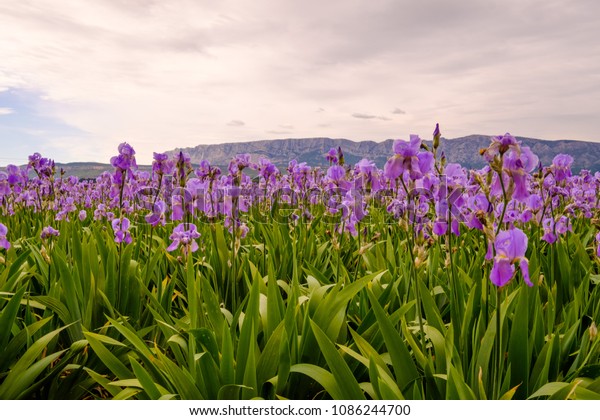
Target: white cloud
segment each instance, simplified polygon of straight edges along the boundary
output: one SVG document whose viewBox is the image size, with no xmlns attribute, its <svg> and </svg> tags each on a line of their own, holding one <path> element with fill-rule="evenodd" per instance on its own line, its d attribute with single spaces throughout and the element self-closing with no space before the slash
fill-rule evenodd
<svg viewBox="0 0 600 420">
<path fill-rule="evenodd" d="M 290 134 L 293 132 L 286 130 L 267 130 L 266 133 L 270 134 L 281 135 L 286 134 Z"/>
<path fill-rule="evenodd" d="M 377 119 L 385 121 L 390 121 L 391 119 L 386 117 L 363 113 L 354 113 L 351 115 L 353 118 L 362 119 Z"/>
<path fill-rule="evenodd" d="M 14 112 L 13 109 L 6 107 L 0 107 L 0 116 L 4 115 L 8 115 L 13 113 Z"/>
<path fill-rule="evenodd" d="M 135 146 L 141 161 L 150 161 L 151 152 L 218 141 L 260 139 L 278 121 L 293 121 L 293 136 L 323 136 L 381 140 L 414 132 L 427 136 L 439 121 L 446 138 L 475 133 L 504 133 L 546 138 L 569 138 L 596 139 L 598 114 L 593 112 L 600 100 L 600 50 L 599 3 L 591 0 L 445 1 L 380 0 L 376 2 L 316 1 L 206 1 L 100 0 L 95 2 L 35 0 L 0 4 L 0 58 L 0 90 L 9 88 L 30 89 L 46 96 L 38 111 L 88 134 L 89 146 L 78 139 L 48 140 L 48 149 L 74 157 L 74 150 L 105 160 L 116 152 L 117 144 L 125 139 Z M 402 116 L 402 125 L 378 114 L 360 114 L 354 110 L 395 110 L 398 103 L 411 112 Z M 352 114 L 372 116 L 378 124 L 365 124 L 364 117 L 347 118 Z M 239 115 L 252 124 L 235 124 L 230 115 Z"/>
</svg>

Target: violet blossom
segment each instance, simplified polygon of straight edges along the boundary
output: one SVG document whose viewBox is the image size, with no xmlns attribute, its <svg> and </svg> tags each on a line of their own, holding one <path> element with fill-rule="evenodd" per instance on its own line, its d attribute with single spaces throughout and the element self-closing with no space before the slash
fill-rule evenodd
<svg viewBox="0 0 600 420">
<path fill-rule="evenodd" d="M 47 226 L 42 229 L 42 231 L 40 237 L 42 239 L 46 239 L 52 237 L 56 237 L 60 236 L 60 232 L 52 227 L 51 226 Z"/>
<path fill-rule="evenodd" d="M 524 280 L 527 285 L 533 286 L 530 280 L 529 273 L 528 261 L 525 255 L 528 244 L 528 239 L 525 233 L 516 227 L 508 230 L 499 232 L 495 239 L 494 244 L 495 253 L 493 266 L 490 275 L 490 279 L 495 286 L 502 287 L 512 280 L 516 271 L 513 264 L 518 264 Z"/>
<path fill-rule="evenodd" d="M 7 238 L 8 229 L 7 228 L 3 223 L 0 223 L 0 249 L 6 249 L 6 250 L 10 249 L 11 245 Z"/>
<path fill-rule="evenodd" d="M 200 234 L 197 230 L 196 225 L 192 224 L 180 223 L 173 231 L 169 238 L 173 241 L 166 249 L 167 251 L 171 252 L 180 247 L 183 254 L 187 256 L 190 252 L 194 252 L 198 250 L 198 245 L 195 239 L 199 238 Z"/>
<path fill-rule="evenodd" d="M 427 173 L 432 171 L 434 166 L 434 161 L 433 154 L 428 151 L 419 152 L 422 142 L 419 136 L 411 134 L 409 143 L 403 140 L 395 140 L 393 147 L 395 155 L 387 161 L 384 167 L 384 174 L 389 179 L 395 179 L 402 175 L 404 177 L 406 174 L 410 179 L 415 180 L 423 177 Z"/>
<path fill-rule="evenodd" d="M 111 223 L 114 233 L 114 241 L 117 243 L 124 243 L 128 244 L 132 242 L 132 238 L 129 230 L 130 226 L 130 222 L 128 218 L 124 217 L 121 219 L 117 218 L 113 219 Z"/>
</svg>

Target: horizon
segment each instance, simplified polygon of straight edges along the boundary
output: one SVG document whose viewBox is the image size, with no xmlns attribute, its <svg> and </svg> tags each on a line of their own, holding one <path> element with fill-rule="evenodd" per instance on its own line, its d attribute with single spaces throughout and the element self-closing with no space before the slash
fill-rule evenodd
<svg viewBox="0 0 600 420">
<path fill-rule="evenodd" d="M 192 150 L 198 147 L 205 147 L 225 145 L 236 145 L 249 143 L 272 142 L 279 142 L 305 140 L 314 140 L 319 139 L 337 141 L 346 141 L 354 143 L 362 143 L 369 142 L 379 144 L 392 141 L 400 140 L 407 141 L 404 139 L 395 139 L 389 138 L 381 141 L 375 140 L 354 140 L 345 138 L 333 137 L 309 137 L 305 138 L 288 138 L 262 139 L 243 141 L 232 141 L 220 143 L 215 143 L 201 144 L 194 146 L 164 150 L 153 151 L 153 152 L 168 153 L 178 150 Z M 110 165 L 110 158 L 105 161 L 95 160 L 58 161 L 51 156 L 42 156 L 53 160 L 58 165 L 76 165 L 80 164 L 87 165 L 91 164 L 104 165 Z M 530 140 L 545 142 L 564 142 L 591 143 L 600 143 L 589 140 L 563 139 L 547 139 L 519 136 L 515 136 L 515 138 L 522 142 Z M 471 137 L 488 137 L 492 138 L 493 135 L 481 134 L 472 134 L 453 138 L 448 138 L 444 136 L 439 137 L 441 141 L 456 141 Z M 7 164 L 14 164 L 18 166 L 24 166 L 28 164 L 27 157 L 21 162 L 4 162 L 0 159 L 0 170 L 4 170 Z M 136 145 L 129 143 L 136 152 L 136 161 L 138 166 L 152 167 L 152 160 L 146 161 L 140 161 L 137 157 Z M 420 137 L 425 142 L 432 142 L 432 139 Z M 256 152 L 249 151 L 248 154 L 256 156 Z M 390 158 L 394 152 L 390 149 Z M 196 165 L 200 162 L 191 162 Z M 523 143 L 524 147 L 529 144 Z M 118 154 L 116 149 L 114 155 Z"/>
<path fill-rule="evenodd" d="M 438 122 L 445 138 L 459 138 L 478 132 L 554 140 L 595 141 L 600 112 L 594 110 L 600 102 L 600 43 L 600 29 L 596 21 L 600 5 L 590 0 L 544 2 L 540 0 L 476 1 L 449 2 L 445 0 L 357 2 L 307 0 L 303 2 L 259 0 L 241 4 L 230 0 L 202 2 L 179 0 L 166 4 L 152 0 L 102 0 L 91 4 L 68 0 L 35 0 L 0 5 L 0 26 L 6 29 L 0 44 L 0 138 L 0 166 L 26 160 L 34 151 L 61 162 L 110 160 L 123 140 L 135 146 L 139 162 L 151 163 L 152 152 L 203 145 L 262 141 L 279 135 L 294 138 L 342 138 L 355 141 L 407 138 L 411 132 L 428 139 Z"/>
</svg>

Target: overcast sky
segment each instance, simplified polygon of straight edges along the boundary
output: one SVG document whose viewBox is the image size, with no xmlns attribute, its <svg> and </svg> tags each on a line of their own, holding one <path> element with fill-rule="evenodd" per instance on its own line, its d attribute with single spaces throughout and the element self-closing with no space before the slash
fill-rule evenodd
<svg viewBox="0 0 600 420">
<path fill-rule="evenodd" d="M 58 161 L 108 161 L 121 141 L 128 141 L 137 150 L 140 162 L 150 162 L 152 152 L 205 143 L 319 136 L 380 141 L 390 138 L 407 138 L 411 132 L 429 139 L 437 121 L 447 138 L 473 134 L 511 134 L 547 139 L 575 139 L 600 141 L 600 2 L 593 0 L 395 0 L 236 0 L 94 0 L 0 0 L 0 165 L 23 161 L 35 150 Z"/>
</svg>

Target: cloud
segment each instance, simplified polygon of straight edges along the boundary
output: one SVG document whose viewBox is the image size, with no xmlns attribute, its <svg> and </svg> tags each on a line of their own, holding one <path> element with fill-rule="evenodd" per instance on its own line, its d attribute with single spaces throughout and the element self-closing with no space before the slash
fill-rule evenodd
<svg viewBox="0 0 600 420">
<path fill-rule="evenodd" d="M 232 120 L 228 123 L 227 124 L 228 126 L 237 127 L 244 126 L 245 124 L 245 122 L 240 120 Z"/>
<path fill-rule="evenodd" d="M 385 121 L 389 121 L 392 119 L 382 116 L 380 116 L 362 113 L 354 113 L 351 115 L 353 118 L 362 119 L 377 119 Z"/>
<path fill-rule="evenodd" d="M 283 124 L 279 125 L 279 127 L 287 130 L 290 130 L 294 128 L 294 126 L 290 124 Z"/>
<path fill-rule="evenodd" d="M 402 115 L 406 114 L 406 111 L 405 111 L 401 109 L 396 107 L 392 112 L 392 114 L 397 114 Z"/>
<path fill-rule="evenodd" d="M 290 131 L 282 130 L 267 130 L 266 133 L 271 134 L 281 135 L 286 134 L 291 134 L 291 132 Z"/>
<path fill-rule="evenodd" d="M 352 117 L 362 119 L 372 119 L 377 118 L 375 117 L 377 116 L 368 114 L 360 113 L 354 113 L 353 112 Z"/>
<path fill-rule="evenodd" d="M 475 133 L 510 133 L 532 137 L 597 139 L 597 116 L 586 112 L 600 104 L 600 27 L 597 23 L 600 3 L 589 0 L 572 1 L 466 0 L 460 2 L 395 0 L 359 3 L 349 8 L 344 0 L 270 1 L 237 2 L 233 0 L 198 2 L 191 0 L 100 0 L 94 2 L 33 0 L 0 4 L 0 92 L 16 88 L 39 93 L 28 113 L 1 101 L 0 106 L 15 109 L 12 116 L 23 129 L 39 129 L 27 114 L 61 122 L 82 135 L 41 137 L 35 140 L 57 160 L 70 159 L 76 151 L 106 162 L 115 153 L 119 143 L 126 140 L 138 150 L 139 162 L 150 163 L 153 151 L 162 151 L 166 147 L 184 147 L 230 140 L 233 126 L 237 141 L 263 137 L 266 129 L 288 134 L 290 129 L 278 126 L 279 121 L 293 122 L 293 135 L 314 136 L 324 135 L 357 139 L 385 139 L 415 133 L 429 133 L 438 120 L 448 138 Z M 385 116 L 402 115 L 403 134 L 390 124 L 366 124 L 364 120 L 389 121 Z M 237 125 L 231 116 L 241 116 L 252 124 Z M 16 130 L 11 137 L 11 144 L 19 141 Z M 356 110 L 375 110 L 370 113 L 352 113 Z M 0 137 L 0 147 L 9 141 Z M 574 116 L 565 124 L 564 115 Z"/>
<path fill-rule="evenodd" d="M 8 115 L 13 113 L 15 111 L 11 108 L 5 107 L 0 107 L 0 116 L 4 115 Z"/>
</svg>

